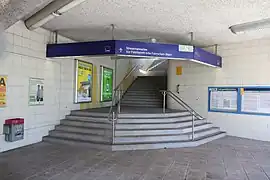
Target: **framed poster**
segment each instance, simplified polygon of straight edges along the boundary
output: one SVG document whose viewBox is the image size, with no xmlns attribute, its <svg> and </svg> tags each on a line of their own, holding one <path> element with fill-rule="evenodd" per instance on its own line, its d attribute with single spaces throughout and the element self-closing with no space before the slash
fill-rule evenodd
<svg viewBox="0 0 270 180">
<path fill-rule="evenodd" d="M 101 102 L 112 101 L 113 91 L 113 69 L 108 68 L 103 66 L 101 66 L 100 69 L 101 75 L 101 79 L 100 83 L 101 91 L 100 95 L 101 99 Z"/>
<path fill-rule="evenodd" d="M 7 101 L 6 97 L 7 95 L 7 76 L 1 76 L 0 74 L 0 108 L 2 108 L 6 107 Z"/>
<path fill-rule="evenodd" d="M 93 72 L 93 64 L 91 63 L 86 62 L 78 60 L 76 60 L 76 80 L 75 99 L 75 103 L 87 103 L 92 102 L 92 90 Z"/>
<path fill-rule="evenodd" d="M 30 106 L 40 105 L 44 105 L 44 79 L 36 78 L 30 78 L 29 81 L 29 101 L 28 101 Z"/>
<path fill-rule="evenodd" d="M 209 110 L 212 111 L 230 111 L 235 112 L 237 111 L 237 107 L 238 89 L 236 88 L 228 88 L 224 87 L 226 88 L 209 88 Z"/>
</svg>

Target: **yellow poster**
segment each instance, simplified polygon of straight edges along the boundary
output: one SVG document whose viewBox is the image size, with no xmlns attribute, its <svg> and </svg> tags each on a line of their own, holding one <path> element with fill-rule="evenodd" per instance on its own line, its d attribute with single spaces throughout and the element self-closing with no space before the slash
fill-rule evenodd
<svg viewBox="0 0 270 180">
<path fill-rule="evenodd" d="M 176 75 L 182 75 L 182 66 L 177 66 L 176 69 Z"/>
<path fill-rule="evenodd" d="M 6 107 L 6 102 L 7 104 L 6 100 L 7 101 L 6 97 L 7 91 L 7 76 L 0 76 L 0 108 Z"/>
<path fill-rule="evenodd" d="M 75 99 L 75 103 L 82 103 L 91 102 L 92 100 L 92 93 L 93 69 L 93 64 L 86 62 L 78 60 L 76 60 L 76 88 Z"/>
</svg>

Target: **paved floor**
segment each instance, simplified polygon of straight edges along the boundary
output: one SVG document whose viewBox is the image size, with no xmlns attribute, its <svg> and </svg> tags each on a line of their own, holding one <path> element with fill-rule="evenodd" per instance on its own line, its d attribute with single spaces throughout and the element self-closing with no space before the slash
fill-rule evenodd
<svg viewBox="0 0 270 180">
<path fill-rule="evenodd" d="M 201 179 L 208 180 L 218 180 L 222 179 L 231 180 L 243 179 L 252 180 L 263 180 L 270 179 L 270 143 L 243 139 L 232 137 L 226 137 L 201 146 L 196 148 L 169 149 L 145 151 L 107 152 L 75 147 L 42 143 L 8 152 L 0 154 L 0 179 L 3 180 L 99 180 L 160 180 L 197 180 Z"/>
</svg>

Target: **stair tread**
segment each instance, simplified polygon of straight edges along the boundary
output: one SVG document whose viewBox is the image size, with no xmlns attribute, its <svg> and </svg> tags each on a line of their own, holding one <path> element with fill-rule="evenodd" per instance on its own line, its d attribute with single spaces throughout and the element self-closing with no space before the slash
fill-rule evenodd
<svg viewBox="0 0 270 180">
<path fill-rule="evenodd" d="M 117 137 L 126 138 L 135 138 L 139 137 L 137 138 L 144 137 L 155 137 L 166 136 L 166 137 L 170 136 L 174 136 L 189 135 L 193 133 L 191 132 L 186 133 L 172 134 L 164 134 L 148 135 L 141 135 L 129 136 L 131 135 L 123 136 L 116 136 L 117 139 Z M 200 130 L 196 130 L 194 131 L 195 135 L 197 133 L 205 132 L 216 129 L 220 129 L 217 127 L 209 127 L 211 128 L 207 128 Z"/>
<path fill-rule="evenodd" d="M 132 142 L 126 143 L 128 142 L 120 143 L 116 143 L 113 145 L 132 145 L 147 144 L 161 144 L 165 143 L 163 144 L 170 143 L 181 143 L 192 142 L 196 141 L 194 142 L 201 140 L 211 137 L 223 134 L 226 134 L 226 132 L 220 131 L 219 132 L 210 134 L 208 135 L 199 137 L 194 139 L 194 141 L 188 140 L 172 141 L 163 141 L 155 142 L 157 141 L 149 142 Z"/>
<path fill-rule="evenodd" d="M 158 124 L 156 125 L 162 124 L 166 125 L 167 124 L 176 124 L 183 123 L 192 122 L 192 120 L 185 120 L 183 121 L 166 122 L 159 122 L 145 123 L 117 123 L 117 125 L 141 125 L 139 124 L 144 125 L 151 125 Z M 193 121 L 199 122 L 197 121 L 201 121 L 201 120 L 197 119 Z"/>
<path fill-rule="evenodd" d="M 118 131 L 147 131 L 145 130 L 153 131 L 168 130 L 179 130 L 177 129 L 181 130 L 185 129 L 192 128 L 192 126 L 184 126 L 182 127 L 170 128 L 154 129 L 115 129 Z M 194 127 L 197 127 L 205 125 L 211 125 L 211 123 L 203 123 L 201 124 L 195 124 Z"/>
<path fill-rule="evenodd" d="M 80 135 L 87 136 L 102 137 L 107 137 L 109 136 L 94 134 L 90 133 L 78 132 L 73 132 L 61 130 L 54 130 L 50 132 L 53 133 L 60 133 L 65 134 L 63 133 L 71 134 Z"/>
</svg>

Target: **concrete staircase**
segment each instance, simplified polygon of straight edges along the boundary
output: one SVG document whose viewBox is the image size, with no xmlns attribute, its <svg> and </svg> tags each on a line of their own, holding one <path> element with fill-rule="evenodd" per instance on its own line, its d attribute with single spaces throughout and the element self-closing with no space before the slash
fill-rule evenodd
<svg viewBox="0 0 270 180">
<path fill-rule="evenodd" d="M 194 134 L 194 139 L 192 142 L 192 117 L 189 111 L 177 111 L 167 109 L 166 113 L 162 113 L 162 97 L 158 89 L 166 89 L 166 79 L 163 77 L 138 77 L 124 95 L 121 104 L 121 111 L 113 129 L 112 121 L 108 121 L 108 115 L 110 108 L 103 108 L 78 111 L 72 111 L 54 130 L 49 133 L 49 136 L 43 138 L 45 142 L 58 143 L 102 149 L 111 151 L 149 149 L 192 147 L 197 146 L 219 138 L 223 137 L 227 134 L 205 120 L 195 119 Z"/>
<path fill-rule="evenodd" d="M 157 108 L 161 108 L 162 106 L 162 96 L 159 91 L 159 90 L 163 89 L 162 90 L 166 89 L 166 77 L 155 76 L 149 77 L 138 77 L 124 95 L 122 101 L 121 100 L 121 105 L 131 107 L 144 107 Z"/>
<path fill-rule="evenodd" d="M 58 143 L 68 144 L 80 146 L 81 145 L 94 148 L 117 151 L 124 150 L 153 149 L 188 147 L 194 147 L 225 136 L 226 132 L 221 132 L 219 128 L 215 127 L 210 123 L 205 120 L 196 120 L 195 123 L 195 135 L 194 133 L 195 140 L 191 142 L 192 132 L 192 118 L 189 112 L 184 111 L 178 112 L 170 111 L 167 113 L 159 113 L 160 109 L 152 109 L 152 113 L 130 113 L 131 109 L 128 108 L 129 113 L 119 114 L 118 120 L 115 126 L 115 136 L 113 145 L 112 143 L 112 124 L 107 118 L 108 113 L 102 112 L 98 112 L 99 109 L 88 111 L 72 111 L 70 115 L 66 116 L 66 119 L 61 121 L 60 125 L 56 126 L 56 129 L 50 132 L 49 136 L 44 137 L 44 141 Z M 143 108 L 139 111 L 143 112 Z"/>
</svg>

